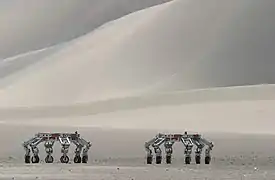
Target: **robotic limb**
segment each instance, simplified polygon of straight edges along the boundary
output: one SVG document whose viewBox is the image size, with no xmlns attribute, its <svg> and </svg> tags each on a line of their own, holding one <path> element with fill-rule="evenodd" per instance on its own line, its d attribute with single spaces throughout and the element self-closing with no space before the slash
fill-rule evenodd
<svg viewBox="0 0 275 180">
<path fill-rule="evenodd" d="M 212 142 L 210 142 L 203 138 L 201 138 L 201 142 L 207 145 L 209 147 L 205 149 L 205 164 L 210 164 L 211 158 L 211 154 L 210 153 L 214 146 Z"/>
<path fill-rule="evenodd" d="M 38 163 L 40 160 L 38 153 L 39 155 L 39 148 L 38 150 L 37 146 L 31 146 L 32 151 L 33 155 L 31 158 L 32 163 Z"/>
<path fill-rule="evenodd" d="M 190 138 L 182 137 L 181 140 L 185 147 L 185 162 L 186 164 L 190 164 L 191 162 L 191 157 L 193 145 L 192 139 Z"/>
<path fill-rule="evenodd" d="M 153 156 L 152 150 L 150 149 L 150 145 L 157 139 L 155 138 L 147 142 L 145 142 L 145 149 L 147 153 L 147 164 L 152 164 Z"/>
<path fill-rule="evenodd" d="M 31 155 L 31 151 L 28 147 L 24 147 L 26 152 L 25 155 L 25 163 L 30 163 Z"/>
<path fill-rule="evenodd" d="M 156 164 L 161 164 L 162 160 L 162 152 L 160 146 L 164 143 L 165 139 L 166 138 L 158 138 L 152 145 L 154 149 L 156 156 Z"/>
<path fill-rule="evenodd" d="M 61 148 L 61 153 L 63 154 L 60 159 L 61 163 L 67 163 L 69 162 L 69 158 L 67 154 L 69 150 L 70 145 L 70 141 L 68 137 L 64 136 L 60 136 L 59 139 L 59 141 L 62 147 Z"/>
<path fill-rule="evenodd" d="M 43 139 L 41 138 L 34 137 L 36 138 L 33 138 L 28 141 L 23 143 L 23 146 L 26 152 L 25 157 L 25 163 L 30 163 L 30 162 L 34 163 L 38 163 L 40 161 L 39 157 L 38 153 L 39 155 L 39 149 L 37 147 L 39 143 L 43 141 Z M 33 155 L 32 158 L 30 155 L 32 151 Z"/>
<path fill-rule="evenodd" d="M 86 142 L 83 138 L 82 141 L 85 142 L 85 145 L 83 150 L 82 163 L 87 163 L 88 161 L 88 151 L 91 146 L 90 142 Z"/>
<path fill-rule="evenodd" d="M 171 164 L 173 149 L 173 147 L 172 147 L 174 143 L 173 141 L 166 141 L 164 144 L 165 149 L 166 153 L 166 162 L 167 164 Z"/>
<path fill-rule="evenodd" d="M 88 161 L 88 150 L 90 149 L 91 145 L 91 143 L 84 140 L 85 139 L 79 138 L 75 140 L 73 140 L 73 142 L 76 146 L 75 152 L 74 163 L 87 163 Z M 81 151 L 82 153 L 82 159 L 81 156 Z"/>
<path fill-rule="evenodd" d="M 25 163 L 30 163 L 31 155 L 31 150 L 27 142 L 24 142 L 23 145 L 24 148 L 26 153 L 25 154 Z"/>
<path fill-rule="evenodd" d="M 81 158 L 81 154 L 83 147 L 84 146 L 77 141 L 78 140 L 74 140 L 72 141 L 76 146 L 75 152 L 74 163 L 81 163 L 82 159 Z"/>
<path fill-rule="evenodd" d="M 193 141 L 196 146 L 195 154 L 195 158 L 196 164 L 200 164 L 201 162 L 201 157 L 202 151 L 205 145 L 202 143 L 200 139 L 193 139 Z"/>
<path fill-rule="evenodd" d="M 166 138 L 161 134 L 158 134 L 158 135 L 154 137 L 154 138 L 149 141 L 145 143 L 145 148 L 147 152 L 147 164 L 152 164 L 153 155 L 152 154 L 152 149 L 151 151 L 150 146 L 152 146 L 156 155 L 156 164 L 161 164 L 162 158 L 162 152 L 160 148 L 161 144 L 163 144 Z"/>
<path fill-rule="evenodd" d="M 47 153 L 47 155 L 45 159 L 45 162 L 48 163 L 53 163 L 54 159 L 52 155 L 53 151 L 53 146 L 55 141 L 53 140 L 49 140 L 45 141 L 44 145 L 46 153 Z"/>
</svg>

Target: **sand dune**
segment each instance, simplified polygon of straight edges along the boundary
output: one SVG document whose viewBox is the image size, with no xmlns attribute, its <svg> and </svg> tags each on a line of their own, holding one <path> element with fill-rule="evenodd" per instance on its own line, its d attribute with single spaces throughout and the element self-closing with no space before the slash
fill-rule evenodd
<svg viewBox="0 0 275 180">
<path fill-rule="evenodd" d="M 152 107 L 158 108 L 171 106 L 172 107 L 184 105 L 186 106 L 194 104 L 210 104 L 212 103 L 222 105 L 224 103 L 233 103 L 238 104 L 238 102 L 249 102 L 268 101 L 273 102 L 275 99 L 275 89 L 273 85 L 259 85 L 257 86 L 250 86 L 234 87 L 220 88 L 204 89 L 179 92 L 159 93 L 150 94 L 139 96 L 132 96 L 121 98 L 117 98 L 100 101 L 81 103 L 70 104 L 58 106 L 52 106 L 16 107 L 8 107 L 0 109 L 0 119 L 25 119 L 42 118 L 73 117 L 94 115 L 119 111 L 144 109 Z M 186 115 L 182 115 L 183 119 Z"/>
<path fill-rule="evenodd" d="M 247 0 L 224 2 L 213 0 L 205 2 L 182 0 L 178 0 L 134 13 L 113 22 L 108 23 L 96 30 L 65 45 L 62 49 L 26 70 L 20 72 L 19 76 L 13 76 L 14 81 L 2 88 L 0 92 L 1 106 L 15 106 L 60 105 L 101 100 L 120 97 L 136 95 L 151 92 L 169 91 L 179 89 L 207 88 L 212 87 L 274 83 L 273 36 L 269 36 L 270 32 L 274 29 L 272 16 L 273 10 L 273 1 L 252 2 Z"/>
<path fill-rule="evenodd" d="M 274 79 L 272 41 L 273 36 L 267 37 L 273 29 L 272 21 L 269 17 L 273 12 L 271 1 L 252 2 L 247 0 L 224 2 L 213 0 L 205 2 L 182 0 L 177 0 L 139 11 L 107 23 L 88 34 L 53 47 L 27 53 L 11 58 L 5 59 L 1 64 L 3 69 L 2 73 L 0 94 L 1 120 L 3 124 L 23 125 L 46 124 L 44 118 L 49 118 L 47 122 L 56 125 L 63 125 L 70 119 L 70 126 L 102 126 L 117 128 L 160 129 L 165 128 L 169 129 L 186 128 L 194 130 L 211 131 L 243 132 L 243 127 L 247 124 L 251 125 L 244 132 L 253 133 L 272 133 L 272 119 L 273 114 L 270 110 L 274 102 L 274 86 L 267 84 L 272 84 Z M 160 111 L 164 115 L 159 119 Z M 172 123 L 168 121 L 169 117 L 173 119 Z M 237 125 L 243 120 L 242 126 Z M 250 14 L 255 16 L 252 20 Z M 165 123 L 159 123 L 160 119 Z M 256 86 L 247 85 L 261 84 Z"/>
<path fill-rule="evenodd" d="M 98 114 L 93 114 L 93 108 L 89 112 L 87 108 L 81 109 L 75 109 L 71 107 L 58 109 L 44 109 L 35 111 L 35 110 L 14 109 L 6 111 L 1 110 L 2 125 L 12 125 L 16 127 L 29 126 L 42 126 L 47 127 L 50 131 L 57 127 L 72 127 L 76 128 L 83 127 L 113 128 L 146 130 L 155 129 L 161 131 L 178 132 L 188 131 L 204 133 L 211 132 L 217 132 L 263 134 L 274 134 L 274 113 L 273 109 L 274 105 L 274 101 L 238 101 L 213 103 L 191 104 L 186 104 L 175 106 L 147 107 L 147 108 L 123 111 L 122 110 Z"/>
<path fill-rule="evenodd" d="M 6 46 L 0 46 L 0 59 L 16 55 L 20 53 L 24 53 L 28 51 L 35 50 L 58 44 L 62 42 L 71 40 L 75 38 L 90 32 L 102 24 L 120 17 L 140 9 L 168 1 L 166 0 L 115 0 L 111 1 L 107 0 L 83 0 L 79 1 L 69 0 L 61 0 L 57 1 L 53 0 L 42 0 L 38 1 L 34 0 L 29 0 L 27 4 L 19 0 L 0 0 L 0 42 Z"/>
</svg>

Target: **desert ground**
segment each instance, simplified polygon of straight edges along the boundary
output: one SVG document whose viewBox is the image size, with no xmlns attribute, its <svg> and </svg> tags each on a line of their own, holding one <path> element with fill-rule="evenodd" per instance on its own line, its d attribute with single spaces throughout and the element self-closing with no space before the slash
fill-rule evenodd
<svg viewBox="0 0 275 180">
<path fill-rule="evenodd" d="M 145 141 L 154 136 L 158 131 L 112 129 L 86 128 L 78 128 L 79 133 L 85 138 L 92 141 L 93 145 L 89 153 L 90 160 L 88 164 L 75 164 L 71 162 L 68 164 L 60 164 L 59 160 L 60 154 L 60 148 L 56 143 L 54 156 L 55 160 L 55 164 L 45 164 L 43 159 L 45 155 L 42 144 L 40 151 L 41 163 L 25 165 L 23 161 L 24 153 L 21 143 L 25 140 L 29 138 L 35 133 L 39 131 L 52 131 L 73 132 L 76 128 L 62 128 L 31 127 L 1 126 L 1 133 L 7 136 L 1 136 L 0 142 L 5 146 L 1 146 L 0 173 L 0 179 L 112 179 L 136 179 L 140 180 L 149 179 L 176 179 L 233 179 L 274 179 L 275 175 L 274 171 L 275 161 L 274 144 L 275 136 L 269 135 L 237 134 L 205 134 L 206 137 L 215 143 L 215 147 L 212 153 L 213 159 L 210 165 L 203 164 L 199 165 L 194 164 L 194 161 L 189 165 L 184 164 L 183 146 L 177 143 L 174 148 L 175 152 L 171 165 L 164 164 L 158 165 L 154 164 L 150 165 L 145 164 L 145 151 L 143 147 Z M 68 155 L 73 158 L 73 147 Z M 14 132 L 14 128 L 19 129 Z"/>
<path fill-rule="evenodd" d="M 234 105 L 233 110 L 214 115 L 218 107 L 210 109 L 211 104 L 205 104 L 205 108 L 200 109 L 199 105 L 189 105 L 170 107 L 148 108 L 144 109 L 105 113 L 83 117 L 73 117 L 22 119 L 19 124 L 17 119 L 1 123 L 1 134 L 0 141 L 2 145 L 0 152 L 0 179 L 7 179 L 123 179 L 233 179 L 274 179 L 275 153 L 275 137 L 272 133 L 272 126 L 268 127 L 272 122 L 274 112 L 260 112 L 262 108 L 266 110 L 264 105 L 271 105 L 274 101 L 245 102 L 241 108 L 235 106 L 241 102 L 227 102 Z M 168 133 L 182 133 L 186 130 L 200 133 L 207 139 L 212 141 L 215 145 L 212 153 L 212 160 L 210 165 L 201 164 L 197 166 L 194 161 L 189 165 L 184 164 L 184 146 L 180 143 L 174 145 L 174 150 L 172 164 L 168 165 L 164 163 L 160 165 L 153 164 L 148 166 L 145 162 L 146 152 L 144 148 L 144 142 L 152 138 L 159 132 Z M 59 160 L 61 155 L 60 146 L 56 144 L 54 150 L 55 163 L 50 165 L 44 162 L 45 154 L 43 144 L 39 146 L 41 160 L 40 164 L 24 164 L 24 150 L 21 144 L 38 132 L 73 132 L 77 130 L 82 137 L 92 142 L 92 146 L 89 152 L 89 164 L 76 164 L 72 162 L 74 146 L 71 146 L 69 154 L 71 159 L 69 164 L 61 164 Z M 251 118 L 251 123 L 247 125 L 250 129 L 244 129 L 241 120 Z M 186 114 L 193 108 L 204 117 L 194 117 L 194 113 Z M 227 105 L 217 102 L 216 106 L 225 109 Z M 253 102 L 257 105 L 258 111 L 252 108 Z M 117 122 L 117 126 L 111 126 L 112 122 Z M 264 120 L 268 124 L 262 126 Z M 262 113 L 267 115 L 261 117 Z"/>
<path fill-rule="evenodd" d="M 0 6 L 0 37 L 0 179 L 61 179 L 152 180 L 207 180 L 253 180 L 275 180 L 275 141 L 274 124 L 275 90 L 274 31 L 275 1 L 269 0 L 254 1 L 248 0 L 233 0 L 229 1 L 211 0 L 200 1 L 196 0 L 130 0 L 84 0 L 80 1 L 66 0 L 46 0 L 36 1 L 2 0 Z M 42 143 L 40 147 L 41 162 L 37 164 L 25 164 L 22 143 L 32 137 L 38 132 L 74 132 L 79 131 L 82 137 L 92 142 L 88 164 L 75 164 L 71 162 L 63 165 L 58 161 L 61 154 L 58 144 L 54 150 L 54 164 L 44 163 L 45 152 Z M 189 166 L 184 163 L 184 146 L 180 143 L 174 145 L 172 164 L 150 165 L 145 164 L 146 151 L 143 144 L 158 133 L 182 133 L 186 131 L 199 133 L 214 143 L 211 165 L 191 163 Z M 72 145 L 68 156 L 72 158 L 74 149 Z"/>
</svg>

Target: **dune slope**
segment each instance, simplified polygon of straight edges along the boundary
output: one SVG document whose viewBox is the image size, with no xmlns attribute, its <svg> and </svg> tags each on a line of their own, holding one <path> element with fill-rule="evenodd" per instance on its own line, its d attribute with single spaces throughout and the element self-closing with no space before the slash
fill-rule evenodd
<svg viewBox="0 0 275 180">
<path fill-rule="evenodd" d="M 34 0 L 29 0 L 27 3 L 19 0 L 0 0 L 0 42 L 6 46 L 0 46 L 0 59 L 12 56 L 30 51 L 39 49 L 58 44 L 62 42 L 71 40 L 75 38 L 90 32 L 99 26 L 107 22 L 123 16 L 137 10 L 168 1 L 166 0 L 111 0 L 83 0 L 79 1 L 71 0 L 42 0 L 38 1 Z"/>
<path fill-rule="evenodd" d="M 112 22 L 108 23 L 94 31 L 67 44 L 60 50 L 39 63 L 37 63 L 26 70 L 14 75 L 11 82 L 6 80 L 0 91 L 1 106 L 18 106 L 57 105 L 72 104 L 78 102 L 86 102 L 134 95 L 153 92 L 224 86 L 245 85 L 268 83 L 274 83 L 274 36 L 272 36 L 274 28 L 273 18 L 275 2 L 267 0 L 257 2 L 246 0 L 235 0 L 228 2 L 213 0 L 203 2 L 196 0 L 179 0 L 146 9 L 129 15 Z"/>
</svg>

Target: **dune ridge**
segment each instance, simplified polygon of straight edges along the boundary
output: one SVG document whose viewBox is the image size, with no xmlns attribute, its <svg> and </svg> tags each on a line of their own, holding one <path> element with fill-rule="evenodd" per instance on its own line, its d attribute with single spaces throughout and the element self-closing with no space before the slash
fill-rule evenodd
<svg viewBox="0 0 275 180">
<path fill-rule="evenodd" d="M 45 118 L 56 125 L 65 125 L 69 120 L 73 126 L 132 128 L 146 129 L 151 127 L 174 129 L 185 127 L 191 129 L 211 131 L 242 132 L 245 126 L 247 132 L 265 132 L 272 133 L 272 118 L 274 114 L 271 108 L 274 103 L 274 63 L 273 40 L 275 36 L 270 35 L 275 26 L 271 17 L 275 14 L 273 1 L 264 0 L 260 3 L 248 0 L 238 0 L 228 1 L 211 0 L 202 2 L 198 0 L 176 0 L 167 3 L 140 10 L 105 24 L 87 34 L 55 47 L 4 60 L 0 65 L 9 67 L 0 80 L 0 116 L 3 124 L 45 124 Z"/>
<path fill-rule="evenodd" d="M 33 106 L 35 107 L 24 106 L 0 108 L 0 119 L 19 119 L 42 118 L 65 117 L 69 117 L 86 116 L 119 111 L 143 109 L 151 107 L 176 106 L 192 104 L 233 102 L 248 101 L 261 101 L 266 100 L 270 101 L 275 100 L 275 89 L 274 85 L 259 85 L 255 86 L 232 87 L 222 88 L 217 88 L 175 92 L 163 93 L 156 93 L 139 96 L 132 96 L 121 98 L 110 99 L 101 101 L 77 103 L 57 106 Z"/>
<path fill-rule="evenodd" d="M 112 1 L 106 0 L 83 0 L 79 1 L 69 0 L 62 0 L 58 1 L 52 0 L 42 0 L 38 1 L 34 0 L 30 0 L 27 4 L 21 1 L 15 0 L 2 0 L 0 3 L 0 42 L 6 45 L 0 47 L 0 59 L 6 58 L 31 51 L 48 47 L 69 41 L 86 34 L 92 31 L 103 24 L 133 12 L 168 1 L 169 0 L 132 0 L 131 2 L 127 0 L 116 0 Z"/>
<path fill-rule="evenodd" d="M 2 87 L 0 92 L 1 106 L 41 106 L 46 105 L 50 106 L 72 104 L 82 102 L 97 101 L 115 98 L 140 95 L 148 93 L 166 92 L 178 90 L 202 89 L 216 87 L 240 86 L 262 84 L 274 84 L 273 48 L 272 37 L 267 37 L 268 32 L 274 29 L 272 21 L 269 17 L 274 11 L 270 8 L 273 4 L 269 1 L 262 1 L 260 4 L 246 0 L 225 2 L 214 0 L 204 2 L 185 0 L 177 0 L 133 13 L 106 24 L 96 30 L 65 45 L 58 51 L 41 61 L 33 65 L 26 71 L 20 71 L 20 75 L 14 74 L 12 83 Z M 254 29 L 261 26 L 258 32 Z M 254 18 L 250 18 L 249 14 L 253 14 Z"/>
</svg>

